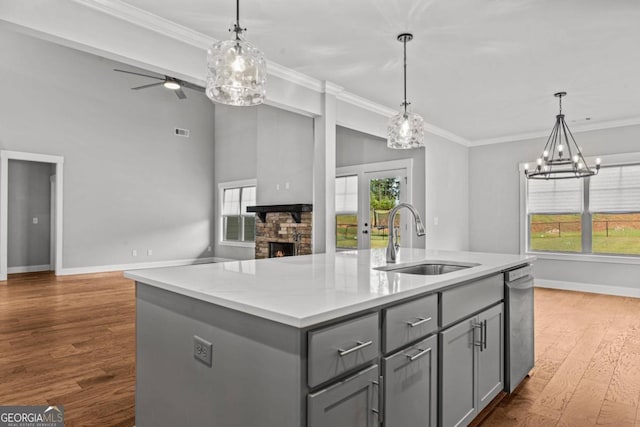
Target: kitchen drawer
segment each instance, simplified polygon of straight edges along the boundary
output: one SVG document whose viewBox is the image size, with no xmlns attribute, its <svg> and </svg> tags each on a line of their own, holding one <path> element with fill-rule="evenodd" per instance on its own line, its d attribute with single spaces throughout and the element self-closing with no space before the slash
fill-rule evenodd
<svg viewBox="0 0 640 427">
<path fill-rule="evenodd" d="M 503 299 L 504 293 L 503 274 L 499 274 L 488 277 L 445 291 L 441 293 L 441 325 L 445 326 L 465 317 Z"/>
<path fill-rule="evenodd" d="M 376 358 L 379 352 L 379 319 L 378 312 L 317 330 L 309 332 L 308 337 L 308 386 L 314 387 Z"/>
<path fill-rule="evenodd" d="M 384 336 L 383 347 L 383 352 L 388 353 L 409 343 L 419 339 L 437 330 L 438 308 L 438 301 L 437 294 L 428 296 L 394 306 L 384 310 L 385 312 L 383 331 Z"/>
</svg>

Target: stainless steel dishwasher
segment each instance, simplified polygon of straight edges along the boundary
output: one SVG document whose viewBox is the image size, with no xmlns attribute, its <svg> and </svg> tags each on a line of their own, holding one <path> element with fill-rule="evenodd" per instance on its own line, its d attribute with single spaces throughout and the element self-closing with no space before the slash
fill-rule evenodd
<svg viewBox="0 0 640 427">
<path fill-rule="evenodd" d="M 505 335 L 506 364 L 505 369 L 505 391 L 511 393 L 529 373 L 534 366 L 534 305 L 532 265 L 525 265 L 504 273 L 505 286 L 506 316 L 507 329 Z"/>
</svg>

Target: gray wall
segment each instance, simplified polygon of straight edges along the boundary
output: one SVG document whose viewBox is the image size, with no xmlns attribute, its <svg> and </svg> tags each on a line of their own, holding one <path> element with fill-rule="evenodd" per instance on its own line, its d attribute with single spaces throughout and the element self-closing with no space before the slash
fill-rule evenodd
<svg viewBox="0 0 640 427">
<path fill-rule="evenodd" d="M 54 173 L 52 165 L 44 163 L 10 160 L 8 166 L 8 267 L 27 267 L 50 265 L 50 252 L 51 212 L 50 176 Z M 33 218 L 38 218 L 38 224 L 33 224 Z"/>
<path fill-rule="evenodd" d="M 537 138 L 531 140 L 475 147 L 471 148 L 469 165 L 470 207 L 470 250 L 492 252 L 519 253 L 519 227 L 520 221 L 518 164 L 522 162 L 533 162 L 540 154 L 547 138 Z M 636 265 L 552 260 L 539 259 L 536 263 L 535 272 L 537 278 L 549 280 L 638 288 L 638 276 L 640 272 L 640 265 Z M 579 133 L 573 135 L 587 157 L 640 151 L 640 125 L 620 128 Z"/>
<path fill-rule="evenodd" d="M 337 127 L 337 167 L 411 158 L 413 162 L 413 191 L 412 200 L 424 220 L 426 229 L 426 243 L 424 237 L 412 239 L 414 247 L 460 250 L 468 250 L 468 152 L 467 148 L 432 135 L 426 135 L 426 148 L 414 150 L 395 150 L 386 148 L 386 140 L 342 127 Z M 439 220 L 436 226 L 434 218 Z"/>
<path fill-rule="evenodd" d="M 129 68 L 125 65 L 19 34 L 0 28 L 0 50 L 3 56 L 0 66 L 2 97 L 0 104 L 0 149 L 64 156 L 64 212 L 63 267 L 70 268 L 195 258 L 213 255 L 205 251 L 213 240 L 214 194 L 212 190 L 213 172 L 214 106 L 204 95 L 186 89 L 187 100 L 178 100 L 175 94 L 161 87 L 132 92 L 131 87 L 148 83 L 149 79 L 113 72 L 113 68 Z M 173 136 L 173 127 L 190 128 L 190 139 Z M 138 250 L 138 257 L 132 257 L 132 249 Z M 147 249 L 153 250 L 153 256 L 147 256 Z"/>
<path fill-rule="evenodd" d="M 223 106 L 217 106 L 215 112 L 215 190 L 217 194 L 218 183 L 241 180 L 257 179 L 257 203 L 262 205 L 277 204 L 312 203 L 313 161 L 313 119 L 266 105 L 251 108 L 242 108 Z M 254 259 L 254 249 L 221 244 L 216 239 L 214 247 L 215 256 L 236 259 Z M 218 212 L 218 198 L 216 197 L 216 212 Z"/>
</svg>

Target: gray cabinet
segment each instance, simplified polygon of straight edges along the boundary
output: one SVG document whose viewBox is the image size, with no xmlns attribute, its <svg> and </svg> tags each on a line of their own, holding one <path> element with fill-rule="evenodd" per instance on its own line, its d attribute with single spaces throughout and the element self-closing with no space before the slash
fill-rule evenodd
<svg viewBox="0 0 640 427">
<path fill-rule="evenodd" d="M 374 313 L 309 332 L 308 337 L 308 352 L 309 356 L 308 369 L 308 383 L 310 387 L 315 387 L 340 375 L 367 363 L 378 357 L 380 349 L 379 344 L 379 313 Z"/>
<path fill-rule="evenodd" d="M 438 367 L 437 359 L 438 351 L 437 334 L 429 338 L 398 352 L 391 356 L 384 358 L 383 363 L 384 389 L 384 417 L 385 425 L 391 427 L 411 426 L 416 427 L 435 427 L 437 423 L 437 389 Z"/>
<path fill-rule="evenodd" d="M 503 304 L 488 309 L 479 315 L 479 322 L 482 326 L 483 335 L 482 340 L 482 351 L 477 352 L 478 360 L 478 400 L 479 398 L 478 411 L 482 410 L 494 398 L 495 398 L 504 387 L 504 317 Z"/>
<path fill-rule="evenodd" d="M 378 366 L 374 365 L 360 372 L 353 376 L 319 392 L 308 395 L 308 410 L 307 415 L 308 427 L 369 427 L 378 426 L 380 422 L 378 402 L 379 388 L 379 371 Z"/>
<path fill-rule="evenodd" d="M 465 426 L 503 389 L 504 358 L 503 304 L 501 303 L 482 312 L 478 315 L 464 320 L 440 333 L 442 375 L 441 376 L 440 412 L 441 426 Z"/>
</svg>

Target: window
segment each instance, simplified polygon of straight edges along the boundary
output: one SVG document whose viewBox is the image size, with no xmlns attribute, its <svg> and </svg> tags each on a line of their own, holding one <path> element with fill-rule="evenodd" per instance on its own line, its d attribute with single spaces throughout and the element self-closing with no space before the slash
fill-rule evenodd
<svg viewBox="0 0 640 427">
<path fill-rule="evenodd" d="M 589 201 L 592 218 L 593 240 L 592 247 L 593 253 L 604 254 L 627 254 L 640 255 L 640 164 L 602 168 L 599 174 L 591 179 Z"/>
<path fill-rule="evenodd" d="M 562 180 L 528 180 L 528 211 L 529 233 L 529 249 L 535 251 L 576 252 L 582 252 L 582 233 L 581 220 L 583 208 L 583 179 L 566 179 Z"/>
<path fill-rule="evenodd" d="M 336 247 L 339 249 L 357 249 L 358 245 L 357 238 L 358 221 L 357 220 L 358 196 L 358 175 L 336 177 L 335 201 L 336 219 Z"/>
<path fill-rule="evenodd" d="M 252 243 L 255 241 L 255 214 L 246 211 L 247 206 L 252 206 L 256 205 L 256 187 L 253 181 L 220 184 L 221 200 L 221 242 Z"/>
<path fill-rule="evenodd" d="M 625 164 L 622 165 L 603 166 L 598 175 L 583 179 L 547 180 L 526 180 L 527 251 L 543 252 L 640 256 L 640 164 Z"/>
</svg>

